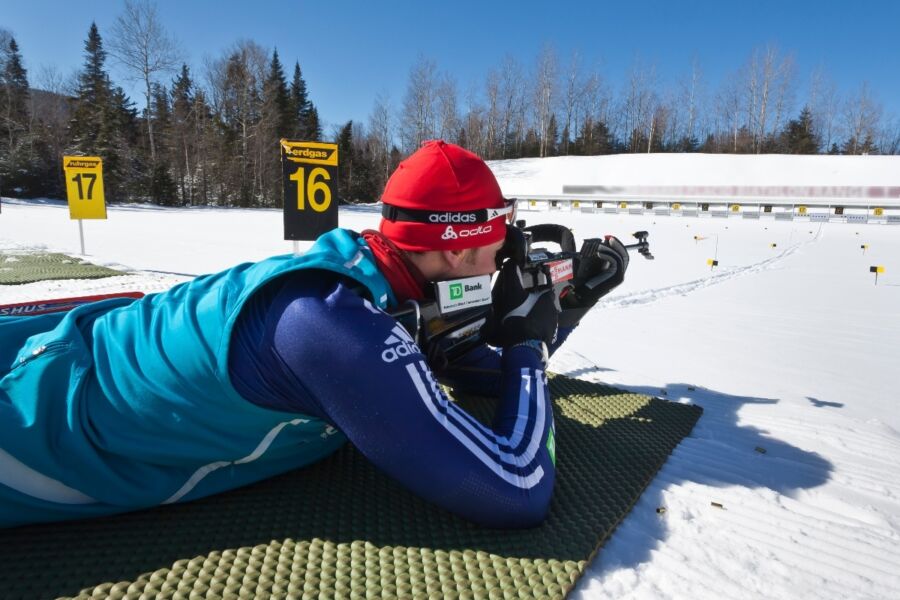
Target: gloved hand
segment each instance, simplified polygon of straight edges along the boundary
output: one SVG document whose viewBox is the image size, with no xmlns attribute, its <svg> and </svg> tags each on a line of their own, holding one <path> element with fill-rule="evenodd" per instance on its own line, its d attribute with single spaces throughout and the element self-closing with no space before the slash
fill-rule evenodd
<svg viewBox="0 0 900 600">
<path fill-rule="evenodd" d="M 562 311 L 559 324 L 562 328 L 576 325 L 584 315 L 595 305 L 597 301 L 623 282 L 629 262 L 628 251 L 615 236 L 608 236 L 603 240 L 587 240 L 577 271 L 573 279 L 573 289 L 561 299 Z"/>
<path fill-rule="evenodd" d="M 507 260 L 500 269 L 497 280 L 492 291 L 492 313 L 486 325 L 486 340 L 488 344 L 500 347 L 507 347 L 530 340 L 540 340 L 549 346 L 555 339 L 557 330 L 560 307 L 555 291 L 551 288 L 528 292 L 523 287 L 521 271 L 514 261 Z"/>
</svg>

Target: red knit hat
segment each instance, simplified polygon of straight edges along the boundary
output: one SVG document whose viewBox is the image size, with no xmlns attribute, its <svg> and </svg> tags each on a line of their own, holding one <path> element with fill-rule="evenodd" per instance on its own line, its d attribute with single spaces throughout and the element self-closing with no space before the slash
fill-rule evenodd
<svg viewBox="0 0 900 600">
<path fill-rule="evenodd" d="M 384 205 L 380 231 L 399 248 L 412 251 L 453 250 L 489 245 L 504 239 L 506 232 L 504 213 L 488 209 L 504 209 L 505 202 L 496 179 L 486 164 L 476 155 L 458 146 L 438 140 L 424 142 L 421 148 L 401 163 L 386 184 L 382 199 Z"/>
</svg>

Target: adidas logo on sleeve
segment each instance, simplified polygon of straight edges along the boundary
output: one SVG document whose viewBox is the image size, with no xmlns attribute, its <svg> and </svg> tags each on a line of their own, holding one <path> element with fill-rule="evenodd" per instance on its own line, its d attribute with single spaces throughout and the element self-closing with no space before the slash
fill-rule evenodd
<svg viewBox="0 0 900 600">
<path fill-rule="evenodd" d="M 412 338 L 402 326 L 396 325 L 392 331 L 392 335 L 385 339 L 384 343 L 387 347 L 382 351 L 381 356 L 382 360 L 386 363 L 392 363 L 401 358 L 421 353 L 420 349 L 414 342 Z"/>
</svg>

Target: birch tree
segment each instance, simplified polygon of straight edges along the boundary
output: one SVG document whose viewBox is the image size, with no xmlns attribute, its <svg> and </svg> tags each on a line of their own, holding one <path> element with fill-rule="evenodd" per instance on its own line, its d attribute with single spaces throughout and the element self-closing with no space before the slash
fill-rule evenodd
<svg viewBox="0 0 900 600">
<path fill-rule="evenodd" d="M 549 46 L 545 46 L 537 58 L 533 90 L 533 101 L 534 123 L 537 131 L 539 144 L 539 157 L 547 156 L 552 140 L 548 139 L 551 128 L 551 119 L 553 115 L 553 108 L 558 87 L 557 79 L 558 75 L 558 64 L 554 50 Z"/>
<path fill-rule="evenodd" d="M 753 136 L 754 152 L 759 153 L 763 151 L 770 133 L 778 129 L 785 113 L 789 108 L 793 79 L 794 60 L 792 56 L 780 56 L 778 48 L 772 44 L 761 50 L 757 49 L 752 52 L 746 70 L 746 104 L 749 126 Z"/>
<path fill-rule="evenodd" d="M 112 28 L 109 49 L 110 54 L 130 72 L 133 80 L 143 82 L 145 99 L 147 128 L 152 164 L 156 163 L 156 147 L 151 106 L 153 84 L 161 74 L 174 71 L 179 65 L 181 53 L 176 42 L 169 36 L 159 19 L 155 4 L 150 0 L 125 0 L 124 11 L 116 20 Z"/>
</svg>

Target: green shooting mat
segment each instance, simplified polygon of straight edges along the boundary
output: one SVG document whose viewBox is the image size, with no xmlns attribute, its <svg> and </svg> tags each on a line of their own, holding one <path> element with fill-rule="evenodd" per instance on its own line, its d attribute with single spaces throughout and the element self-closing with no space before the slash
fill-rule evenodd
<svg viewBox="0 0 900 600">
<path fill-rule="evenodd" d="M 91 264 L 80 259 L 57 253 L 0 253 L 0 285 L 23 284 L 46 280 L 71 279 L 90 279 L 121 275 L 119 271 Z"/>
<path fill-rule="evenodd" d="M 33 599 L 58 597 L 147 599 L 152 598 L 560 598 L 566 595 L 619 522 L 626 515 L 679 441 L 689 434 L 701 413 L 700 407 L 670 402 L 562 376 L 551 376 L 550 384 L 555 403 L 557 480 L 549 518 L 542 526 L 528 530 L 500 530 L 481 528 L 421 500 L 379 472 L 350 445 L 316 465 L 208 499 L 103 519 L 0 530 L 0 597 Z M 481 398 L 456 399 L 482 419 L 489 418 L 491 401 Z"/>
</svg>

